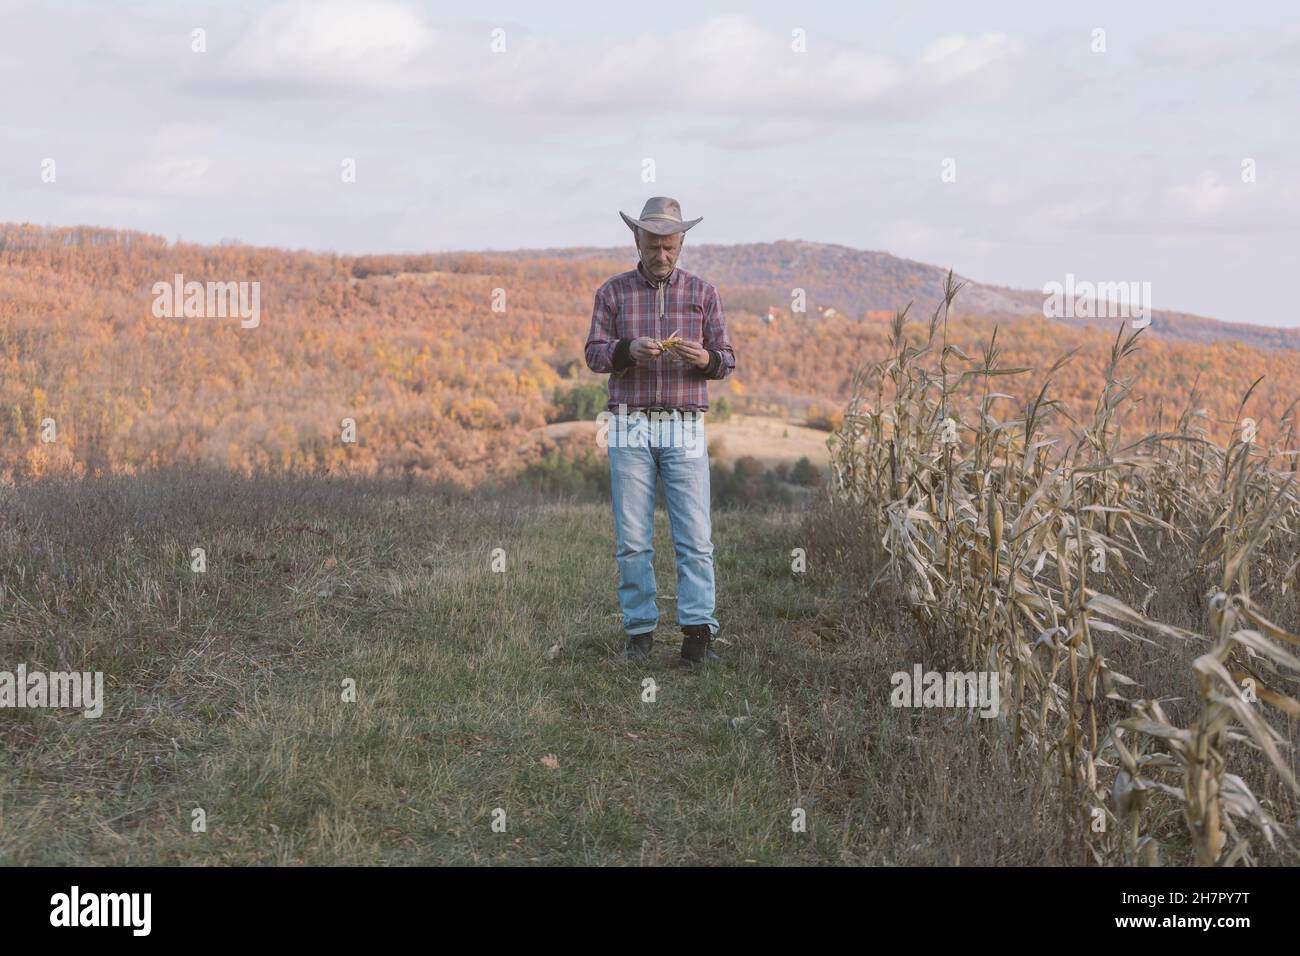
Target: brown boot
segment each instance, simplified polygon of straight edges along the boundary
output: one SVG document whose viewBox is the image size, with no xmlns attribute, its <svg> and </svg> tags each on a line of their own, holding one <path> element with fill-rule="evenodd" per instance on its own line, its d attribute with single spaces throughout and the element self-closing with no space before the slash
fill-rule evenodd
<svg viewBox="0 0 1300 956">
<path fill-rule="evenodd" d="M 688 625 L 681 627 L 684 635 L 681 651 L 681 658 L 685 661 L 692 663 L 721 660 L 720 656 L 713 650 L 714 639 L 709 625 L 705 624 L 698 625 Z"/>
<path fill-rule="evenodd" d="M 649 657 L 653 649 L 654 638 L 653 631 L 644 634 L 628 636 L 628 640 L 623 653 L 626 658 L 633 659 Z"/>
</svg>

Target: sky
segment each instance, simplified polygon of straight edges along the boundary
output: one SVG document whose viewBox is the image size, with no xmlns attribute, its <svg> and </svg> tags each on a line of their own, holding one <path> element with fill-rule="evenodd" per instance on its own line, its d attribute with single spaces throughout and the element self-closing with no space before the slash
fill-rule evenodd
<svg viewBox="0 0 1300 956">
<path fill-rule="evenodd" d="M 138 229 L 176 239 L 359 253 L 628 245 L 632 238 L 617 211 L 636 215 L 650 195 L 675 196 L 687 218 L 704 217 L 686 241 L 730 244 L 797 239 L 882 251 L 937 265 L 984 283 L 1039 290 L 1049 281 L 1150 282 L 1152 307 L 1265 325 L 1300 326 L 1300 315 L 1285 291 L 1300 262 L 1300 7 L 1285 3 L 997 3 L 654 3 L 425 3 L 378 0 L 280 0 L 213 4 L 0 0 L 0 221 Z"/>
</svg>

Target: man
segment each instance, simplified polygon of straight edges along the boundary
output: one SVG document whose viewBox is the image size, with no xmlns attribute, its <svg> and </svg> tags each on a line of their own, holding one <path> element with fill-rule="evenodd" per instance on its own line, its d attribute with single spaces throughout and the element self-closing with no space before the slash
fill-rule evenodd
<svg viewBox="0 0 1300 956">
<path fill-rule="evenodd" d="M 652 545 L 656 478 L 663 484 L 676 558 L 677 588 L 677 622 L 684 634 L 680 657 L 691 664 L 719 658 L 712 646 L 720 626 L 716 618 L 710 515 L 710 478 L 703 414 L 708 408 L 708 380 L 724 380 L 736 367 L 720 299 L 714 285 L 675 267 L 687 231 L 702 220 L 683 221 L 679 202 L 667 197 L 651 197 L 637 220 L 619 212 L 635 235 L 640 262 L 635 269 L 610 278 L 597 292 L 584 356 L 591 371 L 610 374 L 607 426 L 622 624 L 628 640 L 624 655 L 636 659 L 650 655 L 658 619 Z"/>
</svg>

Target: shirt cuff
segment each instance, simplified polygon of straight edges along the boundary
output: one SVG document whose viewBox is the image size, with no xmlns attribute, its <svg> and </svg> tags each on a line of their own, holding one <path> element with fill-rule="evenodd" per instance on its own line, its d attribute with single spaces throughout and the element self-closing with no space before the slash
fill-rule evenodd
<svg viewBox="0 0 1300 956">
<path fill-rule="evenodd" d="M 625 368 L 633 366 L 635 362 L 630 353 L 632 338 L 620 338 L 617 344 L 612 357 L 612 364 L 614 371 L 620 371 Z"/>
<path fill-rule="evenodd" d="M 705 376 L 711 378 L 715 376 L 721 366 L 722 360 L 721 351 L 709 349 L 710 360 L 704 371 Z"/>
</svg>

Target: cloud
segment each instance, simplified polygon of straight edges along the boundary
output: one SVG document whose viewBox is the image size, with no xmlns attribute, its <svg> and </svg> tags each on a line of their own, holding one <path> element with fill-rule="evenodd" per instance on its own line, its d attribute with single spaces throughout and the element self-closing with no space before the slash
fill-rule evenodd
<svg viewBox="0 0 1300 956">
<path fill-rule="evenodd" d="M 494 26 L 482 21 L 440 19 L 426 23 L 415 11 L 387 0 L 362 6 L 345 0 L 288 0 L 259 15 L 223 63 L 221 74 L 204 77 L 211 90 L 334 96 L 341 90 L 440 94 L 455 104 L 537 115 L 677 114 L 684 110 L 797 121 L 812 117 L 861 118 L 866 111 L 885 116 L 939 108 L 976 93 L 985 79 L 1001 84 L 1000 71 L 1022 60 L 1024 43 L 1003 33 L 945 35 L 911 59 L 814 33 L 807 37 L 807 51 L 795 52 L 791 35 L 741 15 L 715 16 L 690 27 L 669 32 L 645 30 L 620 40 L 569 40 L 561 33 L 538 35 L 518 26 L 503 25 L 505 50 L 494 53 L 489 41 Z"/>
<path fill-rule="evenodd" d="M 1039 189 L 1037 197 L 1016 204 L 1025 234 L 1031 236 L 1035 221 L 1048 224 L 1057 233 L 1068 232 L 1119 235 L 1263 234 L 1294 231 L 1300 212 L 1300 186 L 1275 178 L 1262 177 L 1260 182 L 1248 183 L 1212 170 L 1204 170 L 1192 177 L 1173 181 L 1160 188 L 1151 188 L 1152 175 L 1135 175 L 1132 181 L 1106 189 L 1095 189 L 1075 195 Z"/>
<path fill-rule="evenodd" d="M 1225 185 L 1215 173 L 1204 170 L 1193 183 L 1174 183 L 1166 189 L 1165 198 L 1171 210 L 1192 219 L 1207 219 L 1220 213 L 1241 192 L 1240 188 Z"/>
<path fill-rule="evenodd" d="M 208 159 L 201 157 L 178 157 L 158 161 L 149 165 L 146 172 L 148 180 L 157 190 L 192 193 L 202 191 L 204 184 L 204 176 L 212 165 Z"/>
<path fill-rule="evenodd" d="M 144 157 L 131 165 L 122 179 L 124 185 L 142 195 L 201 195 L 229 185 L 228 177 L 221 177 L 225 182 L 216 182 L 212 176 L 214 149 L 220 142 L 219 131 L 213 126 L 192 122 L 174 122 L 162 126 L 145 141 Z"/>
<path fill-rule="evenodd" d="M 885 115 L 926 103 L 934 107 L 972 90 L 986 72 L 1021 56 L 1023 44 L 1003 34 L 945 36 L 913 60 L 848 44 L 815 33 L 808 36 L 806 51 L 795 52 L 791 35 L 765 28 L 746 16 L 732 15 L 711 18 L 691 28 L 663 34 L 648 32 L 600 49 L 525 38 L 525 55 L 511 72 L 494 76 L 472 71 L 461 76 L 462 92 L 492 103 L 575 112 L 640 110 L 645 113 L 670 114 L 686 108 L 694 112 L 761 116 L 767 121 L 796 121 L 813 116 L 861 119 L 865 110 Z M 509 87 L 497 88 L 493 81 L 508 76 Z"/>
<path fill-rule="evenodd" d="M 932 43 L 919 55 L 917 66 L 918 78 L 939 85 L 951 84 L 968 78 L 1001 61 L 1020 56 L 1024 51 L 1023 42 L 1000 32 L 989 32 L 973 38 L 958 34 L 945 35 Z"/>
<path fill-rule="evenodd" d="M 1300 26 L 1282 26 L 1275 30 L 1261 31 L 1217 32 L 1213 33 L 1185 31 L 1169 32 L 1153 38 L 1142 45 L 1141 53 L 1144 58 L 1164 65 L 1200 69 L 1218 67 L 1234 63 L 1270 61 L 1289 66 L 1300 65 Z"/>
<path fill-rule="evenodd" d="M 361 3 L 344 0 L 290 0 L 271 7 L 255 18 L 223 64 L 234 76 L 328 89 L 347 88 L 381 92 L 413 90 L 429 86 L 434 76 L 429 65 L 435 35 L 410 8 L 384 0 Z"/>
</svg>

